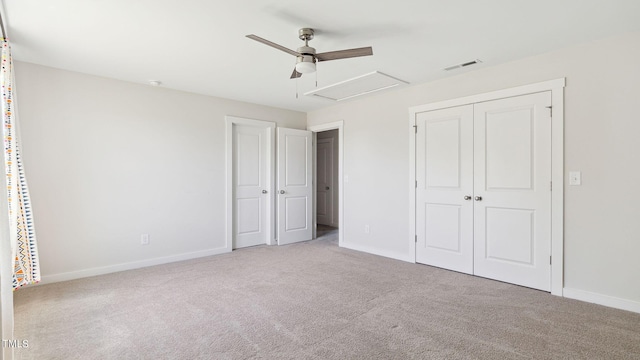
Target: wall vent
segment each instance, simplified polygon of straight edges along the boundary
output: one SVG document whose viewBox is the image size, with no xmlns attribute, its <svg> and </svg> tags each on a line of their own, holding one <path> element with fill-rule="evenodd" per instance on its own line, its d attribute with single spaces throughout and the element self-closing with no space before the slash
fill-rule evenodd
<svg viewBox="0 0 640 360">
<path fill-rule="evenodd" d="M 367 94 L 387 89 L 401 85 L 405 85 L 409 83 L 379 72 L 375 71 L 331 85 L 311 91 L 305 93 L 304 95 L 320 97 L 336 101 L 340 101 Z"/>
<path fill-rule="evenodd" d="M 476 59 L 475 60 L 459 64 L 444 68 L 445 71 L 449 71 L 461 68 L 466 67 L 480 63 L 483 61 Z"/>
</svg>

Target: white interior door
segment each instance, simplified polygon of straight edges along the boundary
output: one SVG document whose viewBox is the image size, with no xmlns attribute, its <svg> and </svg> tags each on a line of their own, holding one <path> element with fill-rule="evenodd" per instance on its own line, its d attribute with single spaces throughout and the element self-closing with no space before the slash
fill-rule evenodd
<svg viewBox="0 0 640 360">
<path fill-rule="evenodd" d="M 473 203 L 471 199 L 473 188 L 473 104 L 422 113 L 417 116 L 416 163 L 416 261 L 422 263 L 471 274 L 473 270 Z"/>
<path fill-rule="evenodd" d="M 474 172 L 474 235 L 474 274 L 481 276 L 547 291 L 550 290 L 551 203 L 551 118 L 550 114 L 551 92 L 540 93 L 474 104 L 475 134 L 474 155 L 475 159 Z"/>
<path fill-rule="evenodd" d="M 333 161 L 334 157 L 333 150 L 334 147 L 333 138 L 317 139 L 317 168 L 316 215 L 317 224 L 332 226 L 334 222 L 334 206 L 333 202 L 334 196 L 334 186 L 333 182 L 334 176 L 333 172 L 334 166 Z"/>
<path fill-rule="evenodd" d="M 277 182 L 278 226 L 278 244 L 282 245 L 312 239 L 312 196 L 313 192 L 312 181 L 312 135 L 310 131 L 282 128 L 277 128 Z"/>
<path fill-rule="evenodd" d="M 266 243 L 269 234 L 268 217 L 269 205 L 268 196 L 269 180 L 268 157 L 271 152 L 269 139 L 271 128 L 265 127 L 233 124 L 233 157 L 232 164 L 233 178 L 233 248 L 239 248 L 257 245 Z"/>
</svg>

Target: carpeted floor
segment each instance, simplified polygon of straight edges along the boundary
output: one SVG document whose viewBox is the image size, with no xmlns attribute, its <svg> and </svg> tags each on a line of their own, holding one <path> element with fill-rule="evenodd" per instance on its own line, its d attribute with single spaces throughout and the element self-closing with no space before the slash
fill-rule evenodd
<svg viewBox="0 0 640 360">
<path fill-rule="evenodd" d="M 329 231 L 317 240 L 285 246 L 261 246 L 239 250 L 228 254 L 78 280 L 23 289 L 15 293 L 15 338 L 29 340 L 29 348 L 16 349 L 16 359 L 376 359 L 640 359 L 640 315 L 554 296 L 547 293 L 422 265 L 412 264 L 337 247 L 336 231 Z"/>
</svg>

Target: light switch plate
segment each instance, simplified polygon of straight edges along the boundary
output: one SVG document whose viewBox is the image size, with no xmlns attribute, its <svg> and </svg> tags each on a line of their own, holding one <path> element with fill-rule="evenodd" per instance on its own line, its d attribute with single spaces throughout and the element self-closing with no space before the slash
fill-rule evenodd
<svg viewBox="0 0 640 360">
<path fill-rule="evenodd" d="M 569 185 L 576 186 L 577 186 L 581 185 L 581 172 L 579 171 L 573 171 L 569 172 Z"/>
</svg>

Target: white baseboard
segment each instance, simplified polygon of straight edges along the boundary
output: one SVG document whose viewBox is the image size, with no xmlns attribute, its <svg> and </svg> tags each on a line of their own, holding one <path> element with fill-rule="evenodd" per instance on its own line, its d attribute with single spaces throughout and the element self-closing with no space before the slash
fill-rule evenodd
<svg viewBox="0 0 640 360">
<path fill-rule="evenodd" d="M 601 294 L 586 291 L 577 289 L 565 288 L 563 290 L 563 296 L 567 298 L 588 302 L 633 312 L 640 313 L 640 302 L 637 301 L 619 298 Z"/>
<path fill-rule="evenodd" d="M 369 253 L 375 255 L 381 256 L 407 262 L 415 263 L 415 261 L 405 254 L 401 254 L 390 252 L 384 251 L 379 249 L 351 243 L 344 242 L 339 246 L 349 249 Z"/>
<path fill-rule="evenodd" d="M 36 285 L 52 283 L 71 280 L 100 275 L 117 272 L 158 265 L 175 262 L 215 255 L 229 252 L 227 248 L 213 249 L 195 252 L 187 253 L 132 262 L 86 269 L 75 271 L 42 276 L 42 281 Z"/>
</svg>

